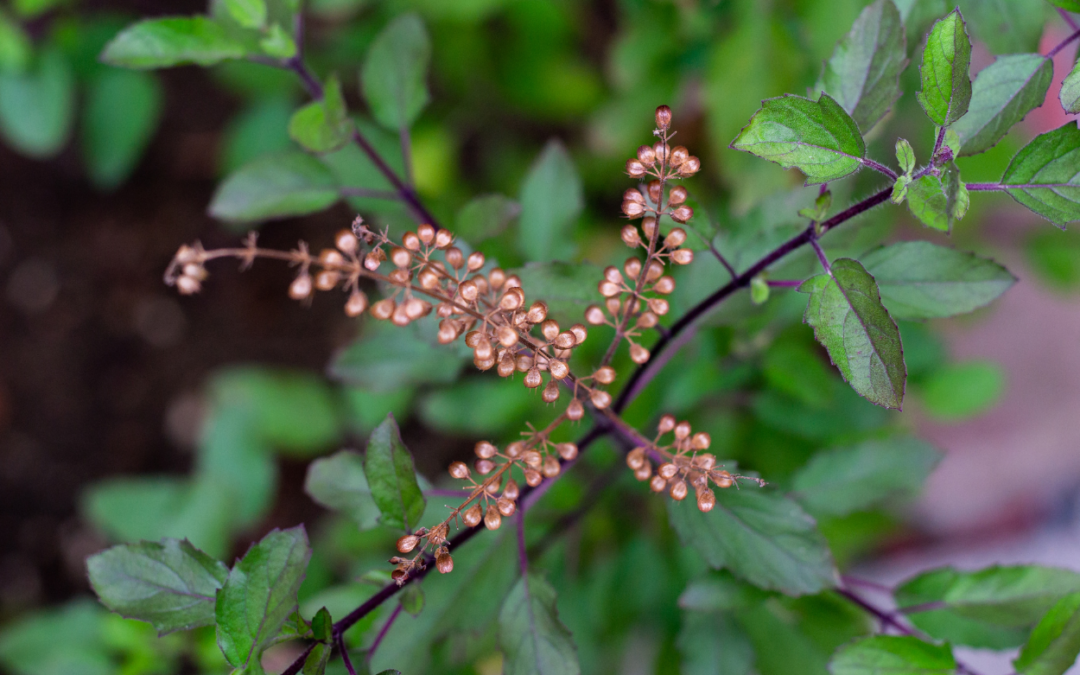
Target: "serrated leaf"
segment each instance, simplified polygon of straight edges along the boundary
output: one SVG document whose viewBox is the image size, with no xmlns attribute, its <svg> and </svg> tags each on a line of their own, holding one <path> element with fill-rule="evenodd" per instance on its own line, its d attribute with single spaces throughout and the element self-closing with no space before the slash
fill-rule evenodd
<svg viewBox="0 0 1080 675">
<path fill-rule="evenodd" d="M 108 189 L 114 188 L 123 182 L 134 168 L 151 138 L 159 120 L 163 99 L 162 88 L 157 79 L 149 74 L 115 69 L 106 69 L 91 81 L 88 88 L 86 105 L 82 112 L 82 148 L 89 175 L 98 187 Z"/>
<path fill-rule="evenodd" d="M 955 123 L 952 128 L 959 135 L 961 143 L 960 155 L 973 155 L 990 149 L 1032 110 L 1042 105 L 1053 76 L 1052 60 L 1038 54 L 1016 54 L 998 57 L 994 63 L 979 72 L 974 82 L 968 113 Z"/>
<path fill-rule="evenodd" d="M 1078 61 L 1074 68 L 1064 80 L 1059 93 L 1059 99 L 1063 108 L 1066 112 L 1071 114 L 1080 113 L 1080 61 Z"/>
<path fill-rule="evenodd" d="M 941 568 L 918 575 L 899 586 L 895 592 L 896 602 L 914 625 L 934 638 L 979 648 L 1005 649 L 1022 645 L 1029 629 L 1061 598 L 1070 593 L 1080 592 L 1080 574 L 1069 570 L 1037 566 L 995 567 L 973 572 L 961 572 L 951 568 Z"/>
<path fill-rule="evenodd" d="M 385 392 L 416 384 L 445 384 L 455 380 L 463 364 L 463 359 L 452 351 L 424 340 L 417 332 L 419 327 L 414 324 L 412 328 L 377 326 L 334 356 L 329 369 L 331 376 L 371 391 Z"/>
<path fill-rule="evenodd" d="M 161 635 L 177 630 L 186 630 L 215 623 L 215 594 L 224 583 L 230 572 L 225 565 L 195 548 L 187 540 L 165 539 L 160 543 L 146 542 L 116 546 L 94 555 L 86 561 L 90 583 L 105 606 L 123 616 L 151 623 Z"/>
<path fill-rule="evenodd" d="M 133 24 L 121 32 L 106 45 L 101 57 L 104 62 L 121 67 L 140 69 L 164 68 L 184 64 L 211 65 L 224 60 L 245 57 L 245 46 L 231 37 L 221 25 L 206 17 L 195 16 L 146 20 Z"/>
<path fill-rule="evenodd" d="M 1080 130 L 1075 122 L 1069 122 L 1058 129 L 1039 135 L 1018 152 L 1013 158 L 1006 170 L 1001 181 L 1009 195 L 1026 207 L 1062 228 L 1069 222 L 1080 218 Z"/>
<path fill-rule="evenodd" d="M 746 675 L 751 672 L 754 662 L 754 649 L 745 632 L 730 615 L 722 613 L 682 612 L 682 624 L 676 644 L 682 656 L 682 667 L 679 672 L 683 675 Z"/>
<path fill-rule="evenodd" d="M 882 118 L 900 95 L 899 76 L 907 63 L 905 29 L 899 13 L 891 0 L 877 0 L 864 9 L 845 38 L 838 43 L 830 59 L 826 63 L 822 79 L 823 88 L 848 112 L 861 130 L 868 131 Z"/>
<path fill-rule="evenodd" d="M 364 63 L 361 75 L 362 90 L 376 120 L 385 127 L 394 131 L 408 128 L 416 119 L 429 100 L 426 78 L 431 52 L 430 40 L 422 21 L 416 14 L 407 14 L 398 17 L 385 27 L 374 40 Z"/>
<path fill-rule="evenodd" d="M 0 72 L 0 134 L 9 145 L 22 154 L 37 159 L 49 158 L 60 152 L 68 141 L 75 112 L 75 82 L 68 59 L 58 50 L 47 47 L 41 50 L 32 66 L 21 72 Z"/>
<path fill-rule="evenodd" d="M 824 92 L 817 101 L 791 95 L 766 100 L 729 147 L 747 152 L 787 168 L 797 168 L 806 175 L 807 184 L 822 183 L 839 179 L 859 170 L 865 153 L 865 145 L 858 127 L 855 122 L 834 99 Z"/>
<path fill-rule="evenodd" d="M 829 663 L 829 671 L 834 675 L 880 675 L 886 673 L 890 675 L 949 675 L 956 672 L 957 665 L 949 645 L 936 645 L 914 637 L 902 636 L 875 636 L 858 640 L 840 648 Z"/>
<path fill-rule="evenodd" d="M 960 180 L 959 171 L 952 162 L 942 169 L 941 175 L 927 174 L 907 185 L 907 199 L 910 212 L 926 226 L 944 232 L 949 232 L 954 222 L 966 214 L 969 202 L 966 186 Z"/>
<path fill-rule="evenodd" d="M 511 198 L 498 194 L 491 194 L 474 198 L 459 210 L 455 219 L 455 231 L 457 235 L 475 245 L 486 239 L 500 234 L 521 212 L 521 206 Z"/>
<path fill-rule="evenodd" d="M 340 149 L 349 141 L 351 125 L 341 90 L 341 85 L 336 76 L 332 76 L 324 85 L 324 99 L 307 104 L 295 112 L 290 120 L 288 129 L 290 137 L 309 151 L 320 153 L 330 152 Z"/>
<path fill-rule="evenodd" d="M 813 328 L 817 339 L 827 350 L 833 363 L 856 392 L 872 402 L 887 408 L 901 408 L 905 389 L 906 371 L 898 328 L 882 304 L 874 278 L 855 260 L 843 258 L 832 262 L 831 273 L 820 274 L 804 282 L 797 290 L 811 294 L 803 320 Z"/>
<path fill-rule="evenodd" d="M 505 656 L 504 675 L 575 675 L 580 672 L 576 650 L 569 632 L 558 619 L 555 590 L 540 575 L 528 574 L 521 578 L 506 597 L 499 615 L 499 643 Z"/>
<path fill-rule="evenodd" d="M 251 29 L 261 29 L 266 26 L 267 10 L 266 0 L 223 0 L 225 8 L 233 19 L 243 27 Z"/>
<path fill-rule="evenodd" d="M 211 216 L 227 221 L 245 224 L 272 219 L 303 215 L 323 210 L 335 203 L 339 197 L 338 187 L 331 171 L 315 157 L 301 152 L 291 152 L 259 157 L 228 176 L 215 193 L 209 208 Z"/>
<path fill-rule="evenodd" d="M 893 317 L 899 319 L 924 319 L 948 317 L 973 311 L 989 304 L 1006 292 L 1016 281 L 1015 277 L 1001 265 L 989 259 L 965 252 L 923 241 L 911 241 L 879 247 L 862 256 L 861 262 L 877 282 L 882 301 Z"/>
<path fill-rule="evenodd" d="M 1064 597 L 1056 603 L 1038 623 L 1014 664 L 1018 675 L 1063 675 L 1075 664 L 1080 653 L 1080 593 L 1074 593 Z"/>
<path fill-rule="evenodd" d="M 901 138 L 896 141 L 895 150 L 896 148 L 896 156 L 902 170 L 902 173 L 909 176 L 914 169 L 916 162 L 914 151 L 911 145 L 906 139 Z"/>
<path fill-rule="evenodd" d="M 378 524 L 379 511 L 372 497 L 370 488 L 363 469 L 363 459 L 361 455 L 352 451 L 345 450 L 328 457 L 316 460 L 309 465 L 304 488 L 306 493 L 319 504 L 329 509 L 341 512 L 355 522 L 362 530 L 371 528 Z"/>
<path fill-rule="evenodd" d="M 304 578 L 311 553 L 304 527 L 300 526 L 287 530 L 273 530 L 252 547 L 229 573 L 227 580 L 218 594 L 216 605 L 217 637 L 218 644 L 229 663 L 237 668 L 245 668 L 258 662 L 262 649 L 278 634 L 285 622 L 297 607 L 297 592 Z"/>
<path fill-rule="evenodd" d="M 401 439 L 397 424 L 392 415 L 388 415 L 386 420 L 372 432 L 364 459 L 364 471 L 371 489 L 372 497 L 381 514 L 380 523 L 386 526 L 410 531 L 418 526 L 426 505 L 426 501 L 419 486 L 411 455 Z"/>
<path fill-rule="evenodd" d="M 814 521 L 791 499 L 744 489 L 740 491 L 722 489 L 716 493 L 716 506 L 708 513 L 700 512 L 692 498 L 681 502 L 668 501 L 669 519 L 684 545 L 695 548 L 712 568 L 729 570 L 739 577 L 757 586 L 794 595 L 810 594 L 835 586 L 838 578 L 827 544 L 817 529 Z"/>
<path fill-rule="evenodd" d="M 793 475 L 792 496 L 815 516 L 838 516 L 866 509 L 898 495 L 911 495 L 918 491 L 942 457 L 941 453 L 925 442 L 913 437 L 900 437 L 888 439 L 867 441 L 852 447 L 832 450 L 815 454 L 811 461 Z"/>
<path fill-rule="evenodd" d="M 971 45 L 961 13 L 958 9 L 934 23 L 924 49 L 921 71 L 922 90 L 915 95 L 928 116 L 938 127 L 947 127 L 961 118 L 967 112 L 972 93 L 972 87 L 969 75 Z"/>
<path fill-rule="evenodd" d="M 572 159 L 561 142 L 551 139 L 532 165 L 522 184 L 519 199 L 521 210 L 519 221 L 518 251 L 528 260 L 544 261 L 569 258 L 575 250 L 572 240 L 574 225 L 584 206 L 582 183 Z"/>
</svg>

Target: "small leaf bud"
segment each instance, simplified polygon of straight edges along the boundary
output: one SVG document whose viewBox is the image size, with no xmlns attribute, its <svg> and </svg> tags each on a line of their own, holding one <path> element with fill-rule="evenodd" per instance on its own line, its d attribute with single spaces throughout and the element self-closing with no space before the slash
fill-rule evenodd
<svg viewBox="0 0 1080 675">
<path fill-rule="evenodd" d="M 661 105 L 656 110 L 655 116 L 657 127 L 661 130 L 665 130 L 670 126 L 672 118 L 672 110 L 666 105 Z"/>
<path fill-rule="evenodd" d="M 455 461 L 449 465 L 449 473 L 454 479 L 464 480 L 468 479 L 470 475 L 469 469 L 465 463 L 460 461 Z"/>
<path fill-rule="evenodd" d="M 534 469 L 528 468 L 530 469 L 525 469 L 524 474 L 527 485 L 531 487 L 535 487 L 541 483 L 543 479 L 542 474 Z"/>
<path fill-rule="evenodd" d="M 464 512 L 462 518 L 466 526 L 471 528 L 476 526 L 482 521 L 482 510 L 479 504 L 476 504 Z"/>
<path fill-rule="evenodd" d="M 592 391 L 590 395 L 590 402 L 598 409 L 606 409 L 611 403 L 611 396 L 608 392 L 597 389 Z"/>
<path fill-rule="evenodd" d="M 677 501 L 682 501 L 687 496 L 688 492 L 687 484 L 683 480 L 679 480 L 671 485 L 670 492 L 671 498 Z"/>
<path fill-rule="evenodd" d="M 420 537 L 415 535 L 405 535 L 398 539 L 396 544 L 397 550 L 401 553 L 406 554 L 412 551 L 417 546 L 420 541 Z"/>
<path fill-rule="evenodd" d="M 637 227 L 628 224 L 623 227 L 620 233 L 620 236 L 623 242 L 628 246 L 632 248 L 639 246 L 641 242 L 640 236 Z"/>
<path fill-rule="evenodd" d="M 627 454 L 626 461 L 629 468 L 635 471 L 639 469 L 644 463 L 646 450 L 642 447 L 636 447 Z"/>
<path fill-rule="evenodd" d="M 584 409 L 582 404 L 579 400 L 575 398 L 568 404 L 566 412 L 568 419 L 572 421 L 578 421 L 584 416 Z"/>
<path fill-rule="evenodd" d="M 542 470 L 545 477 L 550 478 L 555 478 L 561 473 L 561 464 L 557 458 L 549 455 L 544 460 Z"/>
</svg>

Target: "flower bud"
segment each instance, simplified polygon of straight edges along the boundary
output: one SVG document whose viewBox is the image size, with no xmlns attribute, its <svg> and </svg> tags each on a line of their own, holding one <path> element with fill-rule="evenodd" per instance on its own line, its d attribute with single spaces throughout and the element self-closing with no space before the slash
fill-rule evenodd
<svg viewBox="0 0 1080 675">
<path fill-rule="evenodd" d="M 534 366 L 528 370 L 524 379 L 524 385 L 528 388 L 534 388 L 538 387 L 543 383 L 543 379 L 539 369 Z"/>
<path fill-rule="evenodd" d="M 292 281 L 289 290 L 289 297 L 295 300 L 302 300 L 310 297 L 312 290 L 312 280 L 309 274 L 303 272 Z"/>
<path fill-rule="evenodd" d="M 576 444 L 569 442 L 556 444 L 556 450 L 561 458 L 566 461 L 572 461 L 578 456 L 578 448 Z"/>
<path fill-rule="evenodd" d="M 351 230 L 342 229 L 335 235 L 335 246 L 341 251 L 347 254 L 354 254 L 358 249 L 359 242 Z"/>
<path fill-rule="evenodd" d="M 449 467 L 449 473 L 454 479 L 465 480 L 469 478 L 470 474 L 469 470 L 466 464 L 460 461 L 454 461 Z"/>
<path fill-rule="evenodd" d="M 524 471 L 525 480 L 528 486 L 535 487 L 541 483 L 543 479 L 542 474 L 534 469 L 529 468 Z"/>
<path fill-rule="evenodd" d="M 687 496 L 688 492 L 687 484 L 683 480 L 679 480 L 671 485 L 670 494 L 673 499 L 677 501 L 682 501 Z"/>
<path fill-rule="evenodd" d="M 620 233 L 620 236 L 623 242 L 629 247 L 634 248 L 640 245 L 641 241 L 637 227 L 629 224 L 623 227 Z"/>
<path fill-rule="evenodd" d="M 425 223 L 420 225 L 417 229 L 417 235 L 424 244 L 431 244 L 435 237 L 435 230 L 433 226 Z"/>
<path fill-rule="evenodd" d="M 694 255 L 692 250 L 684 248 L 676 250 L 671 253 L 671 261 L 680 265 L 688 265 L 693 261 Z"/>
<path fill-rule="evenodd" d="M 561 464 L 557 458 L 549 455 L 544 460 L 542 470 L 545 477 L 550 478 L 555 478 L 561 473 Z"/>
<path fill-rule="evenodd" d="M 665 434 L 673 430 L 676 425 L 675 417 L 669 414 L 665 414 L 660 419 L 658 423 L 658 430 L 660 434 Z"/>
<path fill-rule="evenodd" d="M 568 404 L 566 412 L 568 419 L 572 421 L 578 421 L 584 416 L 584 409 L 582 404 L 579 400 L 575 398 Z"/>
<path fill-rule="evenodd" d="M 627 161 L 626 164 L 626 172 L 630 177 L 639 178 L 646 174 L 646 166 L 639 160 L 635 158 Z"/>
<path fill-rule="evenodd" d="M 462 518 L 466 526 L 471 528 L 476 526 L 482 521 L 482 510 L 479 504 L 476 504 L 464 512 Z"/>
<path fill-rule="evenodd" d="M 606 409 L 611 403 L 611 396 L 608 392 L 597 389 L 591 392 L 590 396 L 590 400 L 594 407 L 598 409 Z"/>
<path fill-rule="evenodd" d="M 177 290 L 184 295 L 191 295 L 197 293 L 201 287 L 201 283 L 197 278 L 185 275 L 181 275 L 176 281 Z"/>
<path fill-rule="evenodd" d="M 644 447 L 636 447 L 627 454 L 626 461 L 629 468 L 635 471 L 639 469 L 644 464 L 646 451 Z"/>
<path fill-rule="evenodd" d="M 700 511 L 705 512 L 709 512 L 714 508 L 716 501 L 715 495 L 709 488 L 703 488 L 698 490 L 696 494 L 697 498 L 697 505 Z"/>
<path fill-rule="evenodd" d="M 585 312 L 585 318 L 588 323 L 592 325 L 603 325 L 605 322 L 605 318 L 602 309 L 597 305 L 590 305 Z"/>
<path fill-rule="evenodd" d="M 496 500 L 496 507 L 500 515 L 504 517 L 512 517 L 516 511 L 516 504 L 513 500 L 506 497 L 501 497 Z"/>
<path fill-rule="evenodd" d="M 689 156 L 679 167 L 679 173 L 683 176 L 691 176 L 697 173 L 700 169 L 700 160 L 694 156 Z"/>
<path fill-rule="evenodd" d="M 438 571 L 443 574 L 447 574 L 453 571 L 453 560 L 450 554 L 443 549 L 444 552 L 436 556 L 436 566 Z"/>
<path fill-rule="evenodd" d="M 650 168 L 655 164 L 656 159 L 656 155 L 651 146 L 643 145 L 638 148 L 637 157 L 644 166 Z"/>
<path fill-rule="evenodd" d="M 405 535 L 398 539 L 396 544 L 397 550 L 401 553 L 406 554 L 412 551 L 420 542 L 420 537 L 415 535 Z"/>
<path fill-rule="evenodd" d="M 667 481 L 660 476 L 655 474 L 650 481 L 650 488 L 652 491 L 657 493 L 662 492 L 666 489 Z"/>
<path fill-rule="evenodd" d="M 661 105 L 656 110 L 655 116 L 657 127 L 661 130 L 665 130 L 670 126 L 672 118 L 672 110 L 666 105 Z"/>
<path fill-rule="evenodd" d="M 629 353 L 632 361 L 639 365 L 643 364 L 649 360 L 650 354 L 649 350 L 636 343 L 630 345 Z"/>
<path fill-rule="evenodd" d="M 677 146 L 671 149 L 669 164 L 674 167 L 679 167 L 689 158 L 689 151 L 683 146 Z"/>
<path fill-rule="evenodd" d="M 474 467 L 480 475 L 486 475 L 495 469 L 495 463 L 488 459 L 479 459 L 474 463 Z"/>
</svg>

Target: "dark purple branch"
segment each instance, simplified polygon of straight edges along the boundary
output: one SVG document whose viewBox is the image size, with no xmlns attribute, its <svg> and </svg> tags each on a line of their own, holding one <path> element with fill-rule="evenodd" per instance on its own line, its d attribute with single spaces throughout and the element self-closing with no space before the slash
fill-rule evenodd
<svg viewBox="0 0 1080 675">
<path fill-rule="evenodd" d="M 337 635 L 335 642 L 347 671 L 348 675 L 357 675 L 356 671 L 351 661 L 344 639 L 342 635 Z M 397 613 L 401 608 L 400 604 L 395 610 L 395 614 L 391 616 L 390 622 L 395 618 Z M 372 646 L 372 652 L 377 645 L 377 643 Z"/>
<path fill-rule="evenodd" d="M 818 258 L 820 263 L 826 272 L 831 275 L 831 266 L 828 259 L 819 242 L 815 235 L 809 242 Z"/>
<path fill-rule="evenodd" d="M 893 170 L 888 167 L 868 158 L 863 158 L 859 161 L 869 168 L 879 172 L 886 176 L 891 180 L 896 180 L 897 175 Z"/>
<path fill-rule="evenodd" d="M 767 280 L 766 282 L 769 287 L 782 288 L 797 288 L 804 282 L 801 280 Z"/>
<path fill-rule="evenodd" d="M 1050 59 L 1054 58 L 1058 53 L 1071 43 L 1080 38 L 1080 29 L 1076 29 L 1072 34 L 1052 49 L 1045 56 Z M 1076 28 L 1075 24 L 1072 28 Z"/>
<path fill-rule="evenodd" d="M 1074 30 L 1080 30 L 1080 27 L 1069 12 L 1062 8 L 1058 8 L 1058 12 L 1066 23 L 1068 24 L 1068 26 Z"/>
</svg>

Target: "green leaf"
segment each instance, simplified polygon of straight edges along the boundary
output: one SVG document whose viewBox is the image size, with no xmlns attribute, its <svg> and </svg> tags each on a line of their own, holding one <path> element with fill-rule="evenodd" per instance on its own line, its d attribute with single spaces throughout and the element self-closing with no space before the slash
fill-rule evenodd
<svg viewBox="0 0 1080 675">
<path fill-rule="evenodd" d="M 1064 111 L 1071 114 L 1080 113 L 1080 61 L 1078 61 L 1074 68 L 1064 80 L 1059 93 L 1059 98 Z"/>
<path fill-rule="evenodd" d="M 89 175 L 98 187 L 108 189 L 117 187 L 130 175 L 150 140 L 159 120 L 163 101 L 162 88 L 157 79 L 149 74 L 115 69 L 104 69 L 89 85 L 86 105 L 82 113 L 82 147 Z"/>
<path fill-rule="evenodd" d="M 311 624 L 312 636 L 315 640 L 324 641 L 328 641 L 332 639 L 333 623 L 330 613 L 324 605 L 316 614 L 313 618 Z"/>
<path fill-rule="evenodd" d="M 0 7 L 0 73 L 21 73 L 28 65 L 32 56 L 33 48 L 29 38 L 23 28 Z"/>
<path fill-rule="evenodd" d="M 927 39 L 921 68 L 922 90 L 915 95 L 928 116 L 939 127 L 949 126 L 961 118 L 967 112 L 972 93 L 972 87 L 969 75 L 971 46 L 961 12 L 957 9 L 935 23 Z"/>
<path fill-rule="evenodd" d="M 303 215 L 325 210 L 340 198 L 336 182 L 330 170 L 316 158 L 300 151 L 273 155 L 262 156 L 229 175 L 214 194 L 209 210 L 213 217 L 232 222 L 245 224 L 271 219 Z"/>
<path fill-rule="evenodd" d="M 569 323 L 580 322 L 587 306 L 596 302 L 598 298 L 596 291 L 597 280 L 603 276 L 602 268 L 590 263 L 571 263 L 559 261 L 529 263 L 523 267 L 510 271 L 521 279 L 523 289 L 526 289 L 528 301 L 543 300 L 548 306 L 548 315 L 558 321 Z"/>
<path fill-rule="evenodd" d="M 584 207 L 582 183 L 574 164 L 562 143 L 551 139 L 531 166 L 522 185 L 519 200 L 521 211 L 519 222 L 518 250 L 527 260 L 546 261 L 571 257 L 575 249 L 572 242 L 572 235 L 576 221 Z"/>
<path fill-rule="evenodd" d="M 309 465 L 304 488 L 307 493 L 315 501 L 326 508 L 341 512 L 355 522 L 362 530 L 369 529 L 378 524 L 379 511 L 373 499 L 363 467 L 363 460 L 361 455 L 353 451 L 343 450 L 329 457 L 318 459 Z"/>
<path fill-rule="evenodd" d="M 424 595 L 422 587 L 419 583 L 413 583 L 406 587 L 402 592 L 399 601 L 403 610 L 414 617 L 419 615 L 423 609 L 424 605 Z"/>
<path fill-rule="evenodd" d="M 219 166 L 222 173 L 230 173 L 239 169 L 244 165 L 263 155 L 283 152 L 295 148 L 287 130 L 293 111 L 293 105 L 289 100 L 279 97 L 256 99 L 242 109 L 228 122 L 222 137 L 219 158 Z"/>
<path fill-rule="evenodd" d="M 737 580 L 728 571 L 709 571 L 690 582 L 679 597 L 678 604 L 681 609 L 704 613 L 720 613 L 732 610 L 740 610 L 757 606 L 768 600 L 771 594 L 747 583 Z"/>
<path fill-rule="evenodd" d="M 499 643 L 505 656 L 504 675 L 575 675 L 580 672 L 576 650 L 570 634 L 558 619 L 555 590 L 540 575 L 526 574 L 514 585 L 503 604 L 498 620 Z"/>
<path fill-rule="evenodd" d="M 830 661 L 829 668 L 832 675 L 878 675 L 886 673 L 890 675 L 949 675 L 956 672 L 957 665 L 949 645 L 936 645 L 914 637 L 902 636 L 875 636 L 858 640 L 841 648 Z"/>
<path fill-rule="evenodd" d="M 750 290 L 751 300 L 754 305 L 761 305 L 768 301 L 770 294 L 770 288 L 766 279 L 759 275 L 751 279 Z"/>
<path fill-rule="evenodd" d="M 938 420 L 954 422 L 978 417 L 994 407 L 1000 401 L 1005 389 L 1005 375 L 1001 366 L 993 362 L 973 361 L 960 364 L 952 364 L 936 370 L 923 382 L 918 392 L 928 414 Z"/>
<path fill-rule="evenodd" d="M 521 212 L 521 206 L 513 200 L 501 194 L 491 194 L 474 198 L 459 210 L 455 219 L 456 234 L 463 239 L 475 245 L 486 239 L 500 234 Z"/>
<path fill-rule="evenodd" d="M 866 509 L 898 495 L 910 495 L 917 492 L 941 459 L 941 453 L 925 442 L 913 437 L 898 437 L 884 440 L 869 440 L 852 447 L 832 450 L 815 454 L 809 463 L 795 474 L 792 485 L 793 497 L 815 516 L 839 516 Z"/>
<path fill-rule="evenodd" d="M 966 186 L 959 180 L 959 172 L 953 163 L 944 167 L 940 176 L 927 174 L 909 184 L 907 192 L 908 206 L 912 214 L 928 227 L 949 233 L 955 220 L 961 219 L 966 212 L 969 202 Z"/>
<path fill-rule="evenodd" d="M 959 5 L 972 32 L 972 36 L 975 41 L 984 43 L 991 54 L 1017 54 L 1037 51 L 1047 20 L 1047 6 L 1043 0 L 958 0 L 954 4 Z M 945 12 L 943 7 L 938 14 Z"/>
<path fill-rule="evenodd" d="M 899 175 L 893 186 L 891 197 L 891 202 L 898 204 L 902 203 L 907 198 L 908 188 L 912 181 L 907 175 Z"/>
<path fill-rule="evenodd" d="M 798 290 L 810 295 L 804 319 L 813 328 L 817 339 L 827 350 L 833 363 L 855 391 L 873 403 L 889 408 L 901 408 L 906 382 L 906 375 L 899 330 L 882 303 L 874 278 L 855 260 L 843 258 L 832 262 L 831 272 L 818 275 L 804 282 Z"/>
<path fill-rule="evenodd" d="M 0 72 L 0 135 L 17 151 L 32 158 L 43 159 L 56 155 L 66 145 L 71 129 L 75 108 L 75 83 L 67 58 L 55 48 L 44 48 L 39 54 L 35 64 L 25 72 Z"/>
<path fill-rule="evenodd" d="M 1016 154 L 1005 171 L 1001 181 L 1006 187 L 1009 195 L 1026 207 L 1062 228 L 1069 222 L 1080 218 L 1080 130 L 1075 123 L 1070 122 L 1056 130 L 1039 135 Z"/>
<path fill-rule="evenodd" d="M 906 139 L 901 138 L 896 141 L 896 156 L 904 175 L 910 176 L 915 167 L 916 159 L 914 151 L 911 145 Z"/>
<path fill-rule="evenodd" d="M 508 431 L 514 422 L 542 410 L 534 393 L 511 379 L 477 378 L 467 378 L 448 388 L 434 391 L 422 398 L 418 409 L 424 423 L 433 429 L 459 435 L 484 436 L 497 436 Z"/>
<path fill-rule="evenodd" d="M 1038 279 L 1055 290 L 1069 292 L 1080 288 L 1080 230 L 1074 229 L 1061 231 L 1039 230 L 1031 232 L 1024 240 L 1024 253 L 1028 265 Z"/>
<path fill-rule="evenodd" d="M 906 41 L 904 27 L 899 13 L 891 0 L 878 0 L 864 9 L 845 38 L 838 43 L 830 59 L 826 63 L 822 79 L 823 88 L 848 112 L 861 130 L 868 131 L 884 116 L 900 95 L 899 76 L 906 65 Z"/>
<path fill-rule="evenodd" d="M 222 0 L 226 9 L 232 18 L 243 27 L 251 29 L 261 29 L 265 27 L 267 18 L 267 9 L 266 0 Z"/>
<path fill-rule="evenodd" d="M 1080 12 L 1080 0 L 1049 0 L 1050 3 L 1071 12 Z"/>
<path fill-rule="evenodd" d="M 763 101 L 762 105 L 732 143 L 730 147 L 747 152 L 787 168 L 796 167 L 805 174 L 807 184 L 824 183 L 842 178 L 858 170 L 865 154 L 865 145 L 857 125 L 838 103 L 824 92 L 816 102 L 799 96 L 789 95 Z"/>
<path fill-rule="evenodd" d="M 297 607 L 297 592 L 304 578 L 311 552 L 303 526 L 285 530 L 273 530 L 252 547 L 229 573 L 227 580 L 217 596 L 216 611 L 218 645 L 231 665 L 242 669 L 258 662 L 262 649 L 277 636 L 285 622 Z"/>
<path fill-rule="evenodd" d="M 1033 630 L 1027 643 L 1014 663 L 1016 670 L 1020 675 L 1063 675 L 1075 664 L 1080 653 L 1080 593 L 1074 593 L 1064 597 L 1055 604 L 1039 622 Z"/>
<path fill-rule="evenodd" d="M 1003 649 L 1019 646 L 1024 641 L 1028 630 L 1063 596 L 1080 591 L 1080 574 L 1069 570 L 1036 566 L 994 567 L 974 572 L 960 572 L 951 568 L 941 568 L 918 575 L 899 586 L 895 592 L 896 603 L 917 627 L 936 639 L 982 648 Z"/>
<path fill-rule="evenodd" d="M 104 625 L 108 615 L 97 603 L 87 599 L 77 599 L 59 608 L 24 614 L 13 622 L 6 623 L 0 635 L 0 663 L 6 672 L 17 675 L 114 675 L 121 667 L 111 656 L 112 650 L 105 640 Z"/>
<path fill-rule="evenodd" d="M 279 24 L 275 23 L 269 29 L 264 37 L 259 41 L 259 45 L 265 54 L 278 59 L 290 59 L 297 55 L 298 48 L 292 36 L 283 28 Z"/>
<path fill-rule="evenodd" d="M 48 11 L 65 3 L 65 0 L 14 0 L 10 3 L 16 14 L 25 19 L 30 19 L 35 18 Z"/>
<path fill-rule="evenodd" d="M 444 384 L 456 380 L 464 359 L 451 350 L 423 339 L 417 332 L 419 327 L 413 324 L 414 328 L 402 328 L 380 325 L 366 333 L 335 356 L 329 368 L 331 376 L 370 391 L 387 392 L 417 384 Z"/>
<path fill-rule="evenodd" d="M 228 34 L 221 25 L 206 17 L 196 16 L 145 20 L 134 24 L 122 31 L 106 45 L 101 57 L 104 62 L 115 66 L 138 69 L 154 69 L 186 64 L 208 66 L 224 60 L 245 57 L 245 47 Z"/>
<path fill-rule="evenodd" d="M 307 656 L 301 670 L 301 675 L 324 675 L 328 663 L 333 650 L 333 645 L 323 642 L 313 644 L 311 652 Z"/>
<path fill-rule="evenodd" d="M 430 40 L 422 21 L 416 14 L 406 14 L 396 18 L 382 30 L 373 42 L 363 66 L 361 77 L 362 90 L 376 120 L 389 129 L 396 131 L 410 127 L 429 100 L 429 96 L 426 81 L 431 52 Z"/>
<path fill-rule="evenodd" d="M 226 493 L 219 499 L 225 499 L 229 505 L 228 521 L 231 526 L 237 528 L 249 527 L 256 524 L 272 506 L 277 484 L 278 469 L 273 457 L 273 448 L 259 435 L 255 417 L 247 406 L 242 403 L 234 405 L 216 395 L 211 412 L 203 427 L 196 460 L 196 470 L 200 481 L 207 482 Z M 192 537 L 195 544 L 200 543 Z"/>
<path fill-rule="evenodd" d="M 289 123 L 289 134 L 292 139 L 310 151 L 318 153 L 330 152 L 340 149 L 349 141 L 351 125 L 341 90 L 340 81 L 334 76 L 329 79 L 324 88 L 324 99 L 307 104 L 295 112 Z"/>
<path fill-rule="evenodd" d="M 1002 295 L 1016 282 L 1016 278 L 1002 266 L 992 260 L 925 241 L 913 241 L 881 246 L 862 256 L 862 263 L 876 281 L 884 304 L 892 316 L 898 319 L 923 319 L 948 317 L 969 312 L 988 305 Z"/>
<path fill-rule="evenodd" d="M 392 415 L 388 415 L 385 421 L 372 432 L 364 459 L 364 470 L 370 486 L 373 500 L 381 512 L 380 523 L 386 526 L 410 531 L 418 526 L 426 505 L 426 501 L 418 484 L 412 457 L 402 441 L 397 424 Z"/>
<path fill-rule="evenodd" d="M 961 141 L 960 155 L 973 155 L 990 149 L 1032 110 L 1042 105 L 1053 76 L 1052 60 L 1038 54 L 1017 54 L 997 57 L 994 63 L 979 72 L 974 82 L 968 113 L 953 125 L 952 129 L 958 133 Z"/>
<path fill-rule="evenodd" d="M 759 587 L 796 595 L 815 593 L 836 585 L 838 577 L 826 542 L 816 528 L 814 521 L 791 499 L 749 490 L 719 490 L 716 495 L 717 501 L 713 511 L 702 513 L 691 498 L 682 502 L 668 501 L 669 519 L 684 545 L 695 548 L 712 568 L 727 568 L 737 576 Z"/>
<path fill-rule="evenodd" d="M 225 565 L 192 546 L 187 540 L 165 539 L 161 543 L 147 542 L 116 546 L 94 555 L 86 561 L 90 583 L 104 605 L 123 616 L 151 623 L 161 635 L 177 630 L 187 630 L 200 626 L 212 625 L 215 620 L 215 599 L 217 590 L 224 584 L 229 572 Z"/>
<path fill-rule="evenodd" d="M 751 672 L 754 662 L 754 650 L 746 634 L 731 616 L 721 613 L 682 612 L 682 625 L 677 640 L 677 646 L 682 656 L 681 675 L 746 675 Z"/>
</svg>

